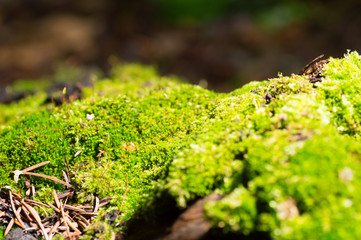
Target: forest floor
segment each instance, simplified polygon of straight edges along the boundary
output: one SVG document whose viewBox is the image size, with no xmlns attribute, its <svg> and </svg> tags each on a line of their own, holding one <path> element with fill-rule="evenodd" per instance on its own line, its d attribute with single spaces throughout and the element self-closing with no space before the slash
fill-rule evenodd
<svg viewBox="0 0 361 240">
<path fill-rule="evenodd" d="M 197 25 L 175 25 L 157 19 L 157 13 L 143 0 L 138 4 L 121 4 L 121 7 L 104 4 L 99 1 L 82 1 L 78 4 L 64 4 L 40 3 L 32 2 L 31 6 L 25 7 L 21 4 L 9 4 L 3 10 L 4 15 L 0 25 L 0 85 L 3 95 L 5 86 L 18 79 L 35 79 L 51 75 L 58 66 L 67 65 L 93 69 L 98 68 L 106 72 L 110 69 L 111 62 L 116 58 L 126 62 L 137 62 L 156 66 L 161 74 L 179 76 L 197 85 L 201 81 L 210 89 L 223 92 L 227 92 L 239 87 L 252 80 L 264 80 L 271 77 L 276 77 L 280 71 L 285 75 L 298 72 L 307 62 L 320 55 L 340 57 L 349 49 L 358 51 L 360 34 L 357 30 L 360 18 L 353 14 L 358 8 L 350 3 L 340 6 L 326 5 L 320 13 L 311 8 L 312 18 L 298 22 L 290 22 L 280 27 L 265 29 L 249 15 L 242 13 L 226 16 L 220 19 Z M 347 11 L 347 17 L 337 15 Z"/>
</svg>

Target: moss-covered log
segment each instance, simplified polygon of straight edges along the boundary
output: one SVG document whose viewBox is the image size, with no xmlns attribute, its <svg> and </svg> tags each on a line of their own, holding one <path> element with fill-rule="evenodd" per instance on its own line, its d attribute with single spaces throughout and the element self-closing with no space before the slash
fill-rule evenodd
<svg viewBox="0 0 361 240">
<path fill-rule="evenodd" d="M 50 164 L 35 171 L 62 179 L 66 156 L 70 163 L 72 184 L 76 186 L 78 201 L 91 201 L 96 197 L 114 196 L 112 203 L 105 211 L 120 209 L 128 178 L 128 189 L 121 216 L 116 222 L 126 221 L 150 207 L 161 192 L 167 192 L 177 201 L 180 207 L 187 207 L 190 202 L 214 192 L 224 195 L 222 199 L 205 205 L 206 217 L 215 227 L 242 235 L 251 235 L 259 231 L 273 239 L 359 239 L 361 219 L 361 145 L 360 141 L 361 119 L 361 56 L 356 52 L 349 52 L 341 59 L 331 59 L 322 71 L 322 81 L 311 84 L 307 76 L 292 75 L 249 84 L 228 94 L 215 93 L 196 86 L 183 83 L 176 79 L 159 77 L 152 69 L 135 65 L 116 66 L 111 78 L 96 82 L 94 87 L 83 89 L 84 98 L 59 107 L 45 106 L 37 100 L 31 109 L 21 101 L 24 113 L 11 123 L 3 118 L 0 140 L 0 186 L 9 185 L 18 190 L 25 189 L 22 177 L 16 185 L 10 172 L 48 160 Z M 45 198 L 52 188 L 62 189 L 61 185 L 34 177 L 30 180 L 36 185 L 39 197 Z"/>
</svg>

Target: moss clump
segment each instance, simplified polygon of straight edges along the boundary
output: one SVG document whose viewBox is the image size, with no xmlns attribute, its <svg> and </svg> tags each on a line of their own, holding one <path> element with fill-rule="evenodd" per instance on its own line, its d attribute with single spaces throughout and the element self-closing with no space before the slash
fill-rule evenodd
<svg viewBox="0 0 361 240">
<path fill-rule="evenodd" d="M 196 198 L 205 196 L 215 191 L 226 196 L 221 200 L 207 204 L 205 208 L 208 219 L 218 228 L 245 235 L 261 232 L 273 239 L 358 239 L 361 235 L 358 226 L 361 222 L 360 173 L 361 144 L 359 140 L 361 121 L 360 75 L 361 57 L 355 52 L 348 52 L 343 59 L 331 59 L 329 64 L 325 66 L 323 82 L 310 84 L 306 76 L 279 77 L 268 81 L 249 84 L 228 94 L 217 94 L 199 87 L 182 83 L 176 79 L 158 77 L 154 69 L 133 65 L 116 67 L 111 78 L 96 83 L 94 87 L 84 90 L 85 98 L 49 111 L 41 111 L 25 116 L 2 130 L 0 140 L 1 185 L 8 184 L 19 189 L 23 187 L 22 182 L 15 186 L 8 171 L 24 168 L 49 159 L 50 164 L 36 171 L 61 178 L 61 171 L 65 169 L 64 154 L 69 159 L 72 173 L 72 182 L 76 185 L 79 201 L 87 201 L 97 197 L 115 196 L 112 204 L 106 211 L 119 209 L 128 181 L 128 190 L 121 217 L 116 221 L 127 220 L 151 204 L 159 191 L 168 191 L 183 208 Z M 56 184 L 39 179 L 31 179 L 39 187 L 62 188 Z"/>
<path fill-rule="evenodd" d="M 102 223 L 101 222 L 97 222 L 97 223 L 90 225 L 86 230 L 86 234 L 81 237 L 82 240 L 108 240 L 115 239 L 115 234 L 112 229 L 106 222 Z"/>
<path fill-rule="evenodd" d="M 186 145 L 189 139 L 194 138 L 196 132 L 200 131 L 211 107 L 215 94 L 199 87 L 180 83 L 174 79 L 160 79 L 152 69 L 145 68 L 138 66 L 124 66 L 112 79 L 98 83 L 94 88 L 89 90 L 97 93 L 82 100 L 48 111 L 42 111 L 26 116 L 21 120 L 11 125 L 2 131 L 0 143 L 1 151 L 1 163 L 3 167 L 0 171 L 2 177 L 0 181 L 1 186 L 7 184 L 15 187 L 9 175 L 9 171 L 26 167 L 49 159 L 50 163 L 38 170 L 47 175 L 62 178 L 62 170 L 65 170 L 65 156 L 68 158 L 72 173 L 73 183 L 78 185 L 77 195 L 80 201 L 92 200 L 94 196 L 103 197 L 114 196 L 114 205 L 120 207 L 128 178 L 129 189 L 126 202 L 123 208 L 124 218 L 128 219 L 146 203 L 154 197 L 154 189 L 156 181 L 165 178 L 174 155 L 178 150 Z M 41 179 L 33 179 L 37 187 L 62 187 Z M 23 186 L 21 181 L 17 187 Z"/>
<path fill-rule="evenodd" d="M 213 109 L 214 117 L 207 120 L 205 124 L 205 131 L 198 136 L 197 141 L 178 153 L 170 168 L 168 187 L 181 205 L 186 206 L 188 200 L 217 191 L 227 195 L 223 200 L 206 205 L 206 211 L 210 220 L 225 231 L 232 231 L 247 235 L 253 232 L 266 232 L 274 239 L 303 239 L 307 238 L 324 239 L 336 238 L 341 239 L 356 239 L 361 235 L 356 230 L 360 220 L 358 212 L 361 206 L 359 195 L 360 150 L 359 133 L 360 121 L 358 89 L 361 85 L 357 75 L 361 70 L 355 67 L 360 65 L 361 57 L 355 52 L 347 54 L 344 59 L 332 59 L 324 70 L 325 80 L 313 86 L 305 76 L 281 77 L 241 88 L 222 98 L 218 98 Z M 271 101 L 267 103 L 266 94 L 272 95 Z"/>
<path fill-rule="evenodd" d="M 23 99 L 16 103 L 6 104 L 0 104 L 0 113 L 1 111 L 0 120 L 0 128 L 4 128 L 4 127 L 12 122 L 16 121 L 21 116 L 26 114 L 33 113 L 34 111 L 42 109 L 43 110 L 47 108 L 43 105 L 46 99 L 46 93 L 44 92 L 40 92 L 36 94 Z"/>
</svg>

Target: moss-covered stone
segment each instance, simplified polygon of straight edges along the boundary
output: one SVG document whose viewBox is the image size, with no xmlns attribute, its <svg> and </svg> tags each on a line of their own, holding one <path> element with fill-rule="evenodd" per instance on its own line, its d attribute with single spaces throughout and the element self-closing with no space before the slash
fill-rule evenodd
<svg viewBox="0 0 361 240">
<path fill-rule="evenodd" d="M 322 82 L 313 84 L 304 76 L 280 77 L 266 81 L 249 84 L 228 94 L 219 94 L 172 79 L 159 77 L 153 69 L 134 65 L 126 65 L 115 67 L 111 78 L 95 83 L 94 87 L 85 89 L 83 99 L 48 110 L 35 111 L 6 126 L 1 132 L 0 145 L 0 185 L 10 185 L 18 190 L 24 187 L 24 182 L 14 183 L 9 171 L 21 169 L 49 159 L 50 164 L 35 171 L 61 178 L 66 156 L 71 166 L 72 182 L 77 187 L 78 201 L 90 201 L 96 196 L 100 197 L 113 196 L 113 202 L 105 211 L 119 209 L 128 183 L 128 189 L 121 215 L 116 222 L 126 221 L 151 205 L 160 191 L 168 191 L 183 208 L 197 198 L 216 192 L 225 196 L 222 200 L 207 204 L 205 208 L 208 219 L 217 228 L 243 235 L 262 232 L 274 239 L 357 239 L 361 237 L 361 231 L 357 229 L 361 222 L 361 198 L 359 194 L 361 186 L 361 144 L 359 140 L 361 123 L 360 96 L 361 56 L 356 52 L 348 52 L 343 59 L 331 59 L 324 69 Z M 40 179 L 31 178 L 37 187 L 62 189 L 60 185 Z"/>
</svg>

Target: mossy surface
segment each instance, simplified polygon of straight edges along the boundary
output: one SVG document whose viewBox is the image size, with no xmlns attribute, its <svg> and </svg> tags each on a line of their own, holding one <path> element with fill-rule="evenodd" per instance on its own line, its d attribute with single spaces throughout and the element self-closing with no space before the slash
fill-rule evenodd
<svg viewBox="0 0 361 240">
<path fill-rule="evenodd" d="M 228 94 L 219 94 L 172 79 L 159 77 L 153 69 L 134 65 L 117 66 L 111 78 L 95 83 L 94 87 L 85 89 L 83 99 L 23 116 L 3 129 L 0 138 L 0 185 L 10 185 L 17 189 L 23 188 L 24 182 L 14 183 L 9 171 L 26 167 L 49 159 L 50 164 L 34 171 L 61 178 L 66 156 L 70 163 L 72 183 L 76 186 L 79 201 L 90 201 L 96 196 L 100 197 L 114 196 L 113 202 L 105 211 L 119 209 L 128 182 L 128 189 L 121 216 L 116 221 L 128 220 L 143 209 L 151 206 L 160 191 L 168 191 L 183 208 L 195 199 L 216 192 L 226 195 L 222 200 L 207 204 L 205 208 L 207 217 L 216 227 L 243 235 L 262 232 L 274 239 L 357 239 L 361 237 L 358 227 L 361 222 L 361 198 L 358 194 L 361 190 L 361 144 L 359 140 L 361 123 L 360 96 L 361 56 L 356 52 L 349 52 L 341 59 L 331 59 L 324 69 L 322 82 L 311 84 L 306 76 L 292 75 L 249 84 Z M 32 177 L 32 182 L 39 188 L 44 187 L 62 189 L 60 185 Z"/>
</svg>

